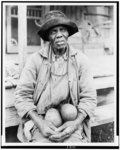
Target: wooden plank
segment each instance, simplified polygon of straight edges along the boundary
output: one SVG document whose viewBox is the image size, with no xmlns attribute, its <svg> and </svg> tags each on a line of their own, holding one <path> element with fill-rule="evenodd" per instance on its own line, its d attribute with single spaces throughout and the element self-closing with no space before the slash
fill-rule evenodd
<svg viewBox="0 0 120 150">
<path fill-rule="evenodd" d="M 104 77 L 94 78 L 94 82 L 96 90 L 101 89 L 113 87 L 115 86 L 115 77 L 113 76 L 108 76 Z M 12 81 L 13 85 L 10 83 L 8 86 L 8 83 L 4 83 L 6 84 L 5 87 L 7 89 L 9 87 L 9 89 L 13 87 L 17 87 L 16 86 L 19 80 L 17 79 L 13 79 Z"/>
<path fill-rule="evenodd" d="M 114 104 L 112 103 L 113 104 L 103 105 L 105 106 L 100 106 L 95 109 L 95 112 L 94 116 L 91 121 L 91 127 L 100 125 L 105 124 L 111 122 L 115 121 L 114 120 L 114 112 L 115 114 L 114 108 Z M 5 115 L 6 116 L 5 119 L 5 127 L 15 126 L 19 124 L 20 120 L 20 119 L 15 108 L 16 107 L 8 107 L 10 108 L 6 108 Z"/>
<path fill-rule="evenodd" d="M 114 76 L 108 76 L 110 77 L 106 77 L 96 78 L 95 77 L 94 82 L 96 89 L 101 89 L 113 87 L 115 86 L 115 81 Z"/>
<path fill-rule="evenodd" d="M 8 108 L 14 106 L 15 99 L 14 94 L 15 89 L 13 88 L 12 88 L 8 90 L 5 90 L 5 108 Z"/>
<path fill-rule="evenodd" d="M 71 6 L 66 6 L 66 14 L 69 19 L 71 15 L 70 16 L 71 10 Z"/>
<path fill-rule="evenodd" d="M 102 89 L 105 91 L 97 91 L 97 101 L 98 105 L 104 104 L 108 104 L 114 102 L 114 89 L 112 88 L 108 88 L 110 89 L 104 89 L 106 90 Z M 5 92 L 5 107 L 8 108 L 14 106 L 15 99 L 14 95 L 14 92 L 15 88 L 10 88 L 12 89 L 6 89 Z"/>
<path fill-rule="evenodd" d="M 96 108 L 94 116 L 91 121 L 91 127 L 96 126 L 107 123 L 114 121 L 114 115 L 115 111 L 114 107 L 114 103 L 106 105 L 103 106 L 100 106 Z"/>
<path fill-rule="evenodd" d="M 76 7 L 76 20 L 80 22 L 81 12 L 80 13 L 81 8 L 77 6 Z M 79 22 L 79 24 L 80 24 L 80 23 Z"/>
<path fill-rule="evenodd" d="M 11 51 L 10 50 L 11 44 L 11 37 L 12 39 L 11 34 L 11 6 L 6 6 L 6 19 L 7 17 L 6 21 L 7 23 L 6 24 L 7 28 L 6 26 L 7 32 L 7 36 L 6 34 L 7 38 L 6 36 L 7 40 L 7 45 L 6 43 L 7 48 L 7 52 Z"/>
<path fill-rule="evenodd" d="M 99 92 L 101 94 L 97 95 L 98 103 L 101 103 L 102 101 L 106 101 L 110 100 L 111 103 L 112 101 L 111 101 L 113 97 L 113 101 L 114 100 L 114 88 L 113 77 L 108 77 L 110 78 L 107 78 L 103 79 L 105 78 L 100 79 L 98 78 L 94 79 L 95 83 L 94 83 L 96 87 L 97 91 L 101 89 L 104 89 L 102 90 L 106 89 L 107 91 L 108 92 L 104 92 L 104 94 Z M 11 83 L 7 84 L 8 82 L 6 83 L 5 98 L 5 104 L 6 106 L 4 107 L 10 107 L 14 105 L 15 98 L 14 96 L 14 92 L 16 85 L 18 82 L 18 80 L 12 80 L 12 85 Z M 108 91 L 107 89 L 107 88 L 110 88 L 108 89 L 112 88 L 113 89 Z M 104 102 L 107 103 L 109 102 Z"/>
<path fill-rule="evenodd" d="M 112 88 L 98 89 L 97 92 L 97 106 L 105 105 L 108 104 L 116 102 L 115 101 L 115 96 L 114 98 L 115 92 L 113 86 Z"/>
<path fill-rule="evenodd" d="M 43 6 L 44 12 L 44 14 L 43 15 L 50 11 L 50 6 L 45 6 L 44 8 Z"/>
<path fill-rule="evenodd" d="M 7 127 L 19 125 L 20 121 L 20 119 L 15 108 L 16 107 L 8 107 L 10 108 L 6 108 L 5 113 L 5 127 Z"/>
</svg>

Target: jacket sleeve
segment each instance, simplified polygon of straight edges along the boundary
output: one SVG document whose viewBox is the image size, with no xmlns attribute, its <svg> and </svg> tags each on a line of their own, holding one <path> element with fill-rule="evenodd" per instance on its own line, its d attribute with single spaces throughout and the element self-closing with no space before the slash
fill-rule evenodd
<svg viewBox="0 0 120 150">
<path fill-rule="evenodd" d="M 34 105 L 33 98 L 34 91 L 36 83 L 37 73 L 37 69 L 35 61 L 34 54 L 33 57 L 29 58 L 30 59 L 26 62 L 25 67 L 24 67 L 20 77 L 19 82 L 16 88 L 15 93 L 15 106 L 17 110 L 19 116 L 22 118 L 30 111 L 32 110 L 36 110 L 36 106 Z"/>
<path fill-rule="evenodd" d="M 91 117 L 93 114 L 93 112 L 95 108 L 97 103 L 96 96 L 96 92 L 94 83 L 92 74 L 89 63 L 88 58 L 84 55 L 78 60 L 80 60 L 79 69 L 79 102 L 78 107 L 79 111 L 83 113 L 83 114 L 89 116 L 87 117 Z"/>
</svg>

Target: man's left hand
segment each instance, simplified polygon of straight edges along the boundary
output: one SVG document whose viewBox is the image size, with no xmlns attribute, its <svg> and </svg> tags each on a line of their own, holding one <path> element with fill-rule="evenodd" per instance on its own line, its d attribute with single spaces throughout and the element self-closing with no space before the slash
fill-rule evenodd
<svg viewBox="0 0 120 150">
<path fill-rule="evenodd" d="M 58 142 L 61 142 L 65 139 L 71 136 L 71 135 L 74 131 L 78 129 L 78 124 L 74 121 L 68 121 L 66 122 L 61 126 L 57 129 L 57 132 L 60 132 L 58 134 L 52 135 L 48 138 L 52 141 Z"/>
</svg>

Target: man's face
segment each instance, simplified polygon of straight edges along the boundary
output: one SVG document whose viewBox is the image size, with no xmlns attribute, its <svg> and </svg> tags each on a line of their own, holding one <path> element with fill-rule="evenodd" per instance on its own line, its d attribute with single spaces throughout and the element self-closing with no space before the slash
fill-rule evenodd
<svg viewBox="0 0 120 150">
<path fill-rule="evenodd" d="M 58 26 L 53 28 L 52 28 L 49 33 L 49 38 L 51 42 L 54 49 L 59 50 L 63 49 L 67 46 L 67 42 L 69 34 L 67 28 L 63 26 Z"/>
</svg>

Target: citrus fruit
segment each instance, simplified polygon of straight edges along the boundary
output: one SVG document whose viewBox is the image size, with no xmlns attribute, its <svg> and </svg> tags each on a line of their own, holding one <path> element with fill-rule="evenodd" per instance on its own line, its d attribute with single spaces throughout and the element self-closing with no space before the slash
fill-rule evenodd
<svg viewBox="0 0 120 150">
<path fill-rule="evenodd" d="M 77 111 L 76 107 L 71 104 L 64 104 L 62 105 L 61 106 L 60 111 L 62 119 L 65 121 L 71 121 L 76 119 L 77 115 Z"/>
<path fill-rule="evenodd" d="M 58 126 L 62 125 L 62 120 L 60 114 L 58 110 L 54 108 L 50 108 L 46 113 L 45 118 L 45 120 L 47 120 L 51 122 L 57 127 L 60 127 Z"/>
</svg>

